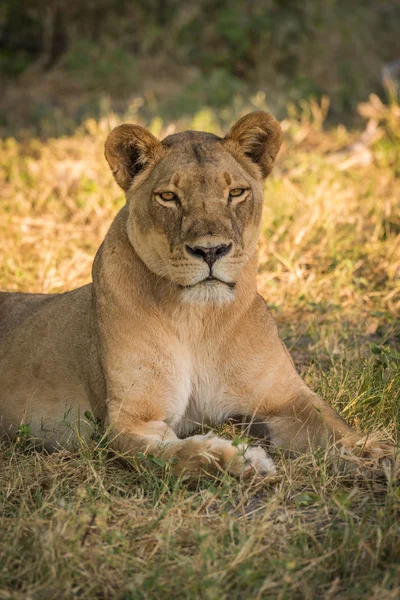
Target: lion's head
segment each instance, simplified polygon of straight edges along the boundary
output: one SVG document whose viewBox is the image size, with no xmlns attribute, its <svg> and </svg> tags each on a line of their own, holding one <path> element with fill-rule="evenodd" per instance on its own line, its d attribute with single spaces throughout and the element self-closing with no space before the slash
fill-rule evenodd
<svg viewBox="0 0 400 600">
<path fill-rule="evenodd" d="M 255 252 L 261 223 L 264 179 L 270 172 L 281 143 L 281 130 L 277 121 L 266 112 L 254 112 L 240 119 L 223 139 L 207 132 L 188 131 L 171 135 L 160 141 L 141 126 L 124 124 L 114 129 L 106 140 L 105 154 L 117 182 L 125 191 L 129 209 L 128 232 L 129 239 L 136 252 L 150 271 L 176 285 L 181 291 L 184 300 L 195 303 L 231 301 L 234 297 L 236 281 L 244 265 Z"/>
</svg>

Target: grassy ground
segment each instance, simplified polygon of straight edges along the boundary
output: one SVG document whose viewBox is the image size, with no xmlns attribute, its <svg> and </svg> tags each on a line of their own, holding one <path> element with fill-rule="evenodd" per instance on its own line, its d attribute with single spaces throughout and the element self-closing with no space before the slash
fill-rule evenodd
<svg viewBox="0 0 400 600">
<path fill-rule="evenodd" d="M 292 459 L 273 453 L 279 468 L 277 477 L 243 482 L 225 476 L 191 485 L 172 478 L 167 466 L 133 463 L 126 469 L 97 441 L 76 451 L 48 455 L 32 451 L 23 439 L 11 445 L 3 441 L 0 447 L 0 599 L 86 598 L 155 599 L 198 598 L 209 600 L 254 598 L 397 599 L 400 595 L 400 490 L 394 482 L 369 478 L 366 473 L 345 474 L 321 454 Z M 395 441 L 400 421 L 400 143 L 399 108 L 395 100 L 384 106 L 374 97 L 359 109 L 367 120 L 365 130 L 349 131 L 342 126 L 326 131 L 323 126 L 326 105 L 308 104 L 284 121 L 285 141 L 275 173 L 266 185 L 264 226 L 260 246 L 259 287 L 277 318 L 283 336 L 307 382 L 356 426 L 366 431 L 380 430 L 382 436 Z M 103 159 L 103 142 L 109 130 L 120 121 L 112 115 L 99 121 L 89 120 L 73 135 L 46 141 L 5 139 L 0 145 L 0 289 L 40 292 L 61 292 L 89 281 L 92 258 L 123 198 Z M 153 132 L 159 135 L 186 126 L 217 131 L 234 116 L 203 111 L 188 122 L 168 125 L 157 119 L 150 124 Z M 220 432 L 227 436 L 237 435 L 231 424 Z"/>
</svg>

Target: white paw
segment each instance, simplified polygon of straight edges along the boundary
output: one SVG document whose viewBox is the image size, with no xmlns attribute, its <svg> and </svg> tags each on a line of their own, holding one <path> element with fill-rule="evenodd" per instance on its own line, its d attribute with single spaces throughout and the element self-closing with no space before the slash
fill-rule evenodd
<svg viewBox="0 0 400 600">
<path fill-rule="evenodd" d="M 254 446 L 256 447 L 248 447 L 245 451 L 244 455 L 244 459 L 258 474 L 263 475 L 272 475 L 276 473 L 276 469 L 274 464 L 272 460 L 265 451 L 265 450 L 260 447 Z"/>
<path fill-rule="evenodd" d="M 219 463 L 222 468 L 226 468 L 229 472 L 235 475 L 251 476 L 253 474 L 258 474 L 263 476 L 275 474 L 276 469 L 272 460 L 261 447 L 249 447 L 244 444 L 234 445 L 231 441 L 215 436 L 212 432 L 204 436 L 194 436 L 207 441 L 207 449 L 214 457 L 218 458 Z"/>
</svg>

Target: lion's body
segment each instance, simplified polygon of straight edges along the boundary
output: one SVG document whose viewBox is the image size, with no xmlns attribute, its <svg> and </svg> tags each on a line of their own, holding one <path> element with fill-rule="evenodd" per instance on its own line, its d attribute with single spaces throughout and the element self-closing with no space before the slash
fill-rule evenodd
<svg viewBox="0 0 400 600">
<path fill-rule="evenodd" d="M 77 429 L 83 435 L 87 428 L 85 413 L 89 410 L 107 429 L 113 447 L 122 453 L 159 452 L 175 460 L 174 470 L 192 474 L 228 467 L 232 472 L 273 471 L 272 463 L 261 448 L 244 449 L 219 438 L 200 435 L 181 439 L 201 424 L 216 424 L 234 416 L 262 423 L 262 431 L 276 445 L 304 452 L 312 444 L 343 441 L 344 445 L 353 446 L 362 438 L 304 384 L 278 334 L 274 320 L 256 289 L 257 255 L 256 249 L 263 201 L 263 178 L 269 173 L 280 143 L 279 127 L 272 118 L 261 114 L 242 119 L 225 139 L 193 132 L 171 136 L 161 143 L 143 129 L 124 126 L 112 132 L 105 151 L 117 181 L 125 189 L 128 202 L 115 219 L 95 258 L 92 284 L 62 295 L 0 294 L 0 404 L 2 429 L 13 436 L 21 424 L 29 424 L 32 436 L 41 439 L 49 448 L 64 444 Z M 378 442 L 373 450 L 378 455 L 388 453 L 388 448 Z"/>
<path fill-rule="evenodd" d="M 51 447 L 64 442 L 72 435 L 79 410 L 83 418 L 85 410 L 91 410 L 90 401 L 94 396 L 101 372 L 95 354 L 95 339 L 92 324 L 92 284 L 73 291 L 58 295 L 4 294 L 0 307 L 0 393 L 3 430 L 14 432 L 19 424 L 29 424 L 32 436 L 44 440 L 47 446 Z"/>
<path fill-rule="evenodd" d="M 161 383 L 163 389 L 154 389 L 156 420 L 165 420 L 177 435 L 188 434 L 201 423 L 219 423 L 231 416 L 243 413 L 243 404 L 249 397 L 246 380 L 241 380 L 240 371 L 255 377 L 259 366 L 265 379 L 266 361 L 259 365 L 254 360 L 254 346 L 260 345 L 257 337 L 258 331 L 269 332 L 268 345 L 273 358 L 268 361 L 274 369 L 280 353 L 288 370 L 284 377 L 298 378 L 280 342 L 273 320 L 263 300 L 255 294 L 254 286 L 243 280 L 243 297 L 216 313 L 213 306 L 195 308 L 187 303 L 177 305 L 175 297 L 164 291 L 162 308 L 148 302 L 153 295 L 140 262 L 132 253 L 124 231 L 127 210 L 122 210 L 110 231 L 96 261 L 95 280 L 105 277 L 101 291 L 105 303 L 110 303 L 118 314 L 112 321 L 113 334 L 116 338 L 116 351 L 121 370 L 126 365 L 127 375 L 122 384 L 129 386 L 143 378 L 135 370 L 143 371 L 143 346 L 152 364 L 144 378 L 148 384 L 158 388 L 154 376 L 155 364 L 167 374 L 170 381 Z M 83 422 L 85 410 L 100 418 L 106 413 L 106 390 L 101 360 L 97 350 L 101 343 L 95 321 L 101 319 L 93 291 L 93 284 L 59 295 L 0 294 L 0 395 L 2 403 L 2 429 L 8 431 L 19 424 L 29 424 L 32 436 L 44 440 L 48 448 L 61 444 L 74 433 L 79 413 Z M 107 276 L 111 272 L 118 281 L 120 267 L 124 272 L 128 267 L 132 275 L 126 287 L 120 286 L 117 301 L 112 290 L 108 296 Z M 126 300 L 129 316 L 123 311 Z M 255 263 L 247 268 L 254 271 Z M 127 263 L 120 261 L 125 256 Z"/>
</svg>

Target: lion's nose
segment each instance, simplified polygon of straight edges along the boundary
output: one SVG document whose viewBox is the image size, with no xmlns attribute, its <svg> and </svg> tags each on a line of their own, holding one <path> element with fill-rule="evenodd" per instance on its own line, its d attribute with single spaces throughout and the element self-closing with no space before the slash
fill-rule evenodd
<svg viewBox="0 0 400 600">
<path fill-rule="evenodd" d="M 223 244 L 211 247 L 207 247 L 197 246 L 191 247 L 186 244 L 186 249 L 189 254 L 196 257 L 204 260 L 210 268 L 211 268 L 216 261 L 229 253 L 232 247 L 232 243 L 227 245 Z"/>
</svg>

